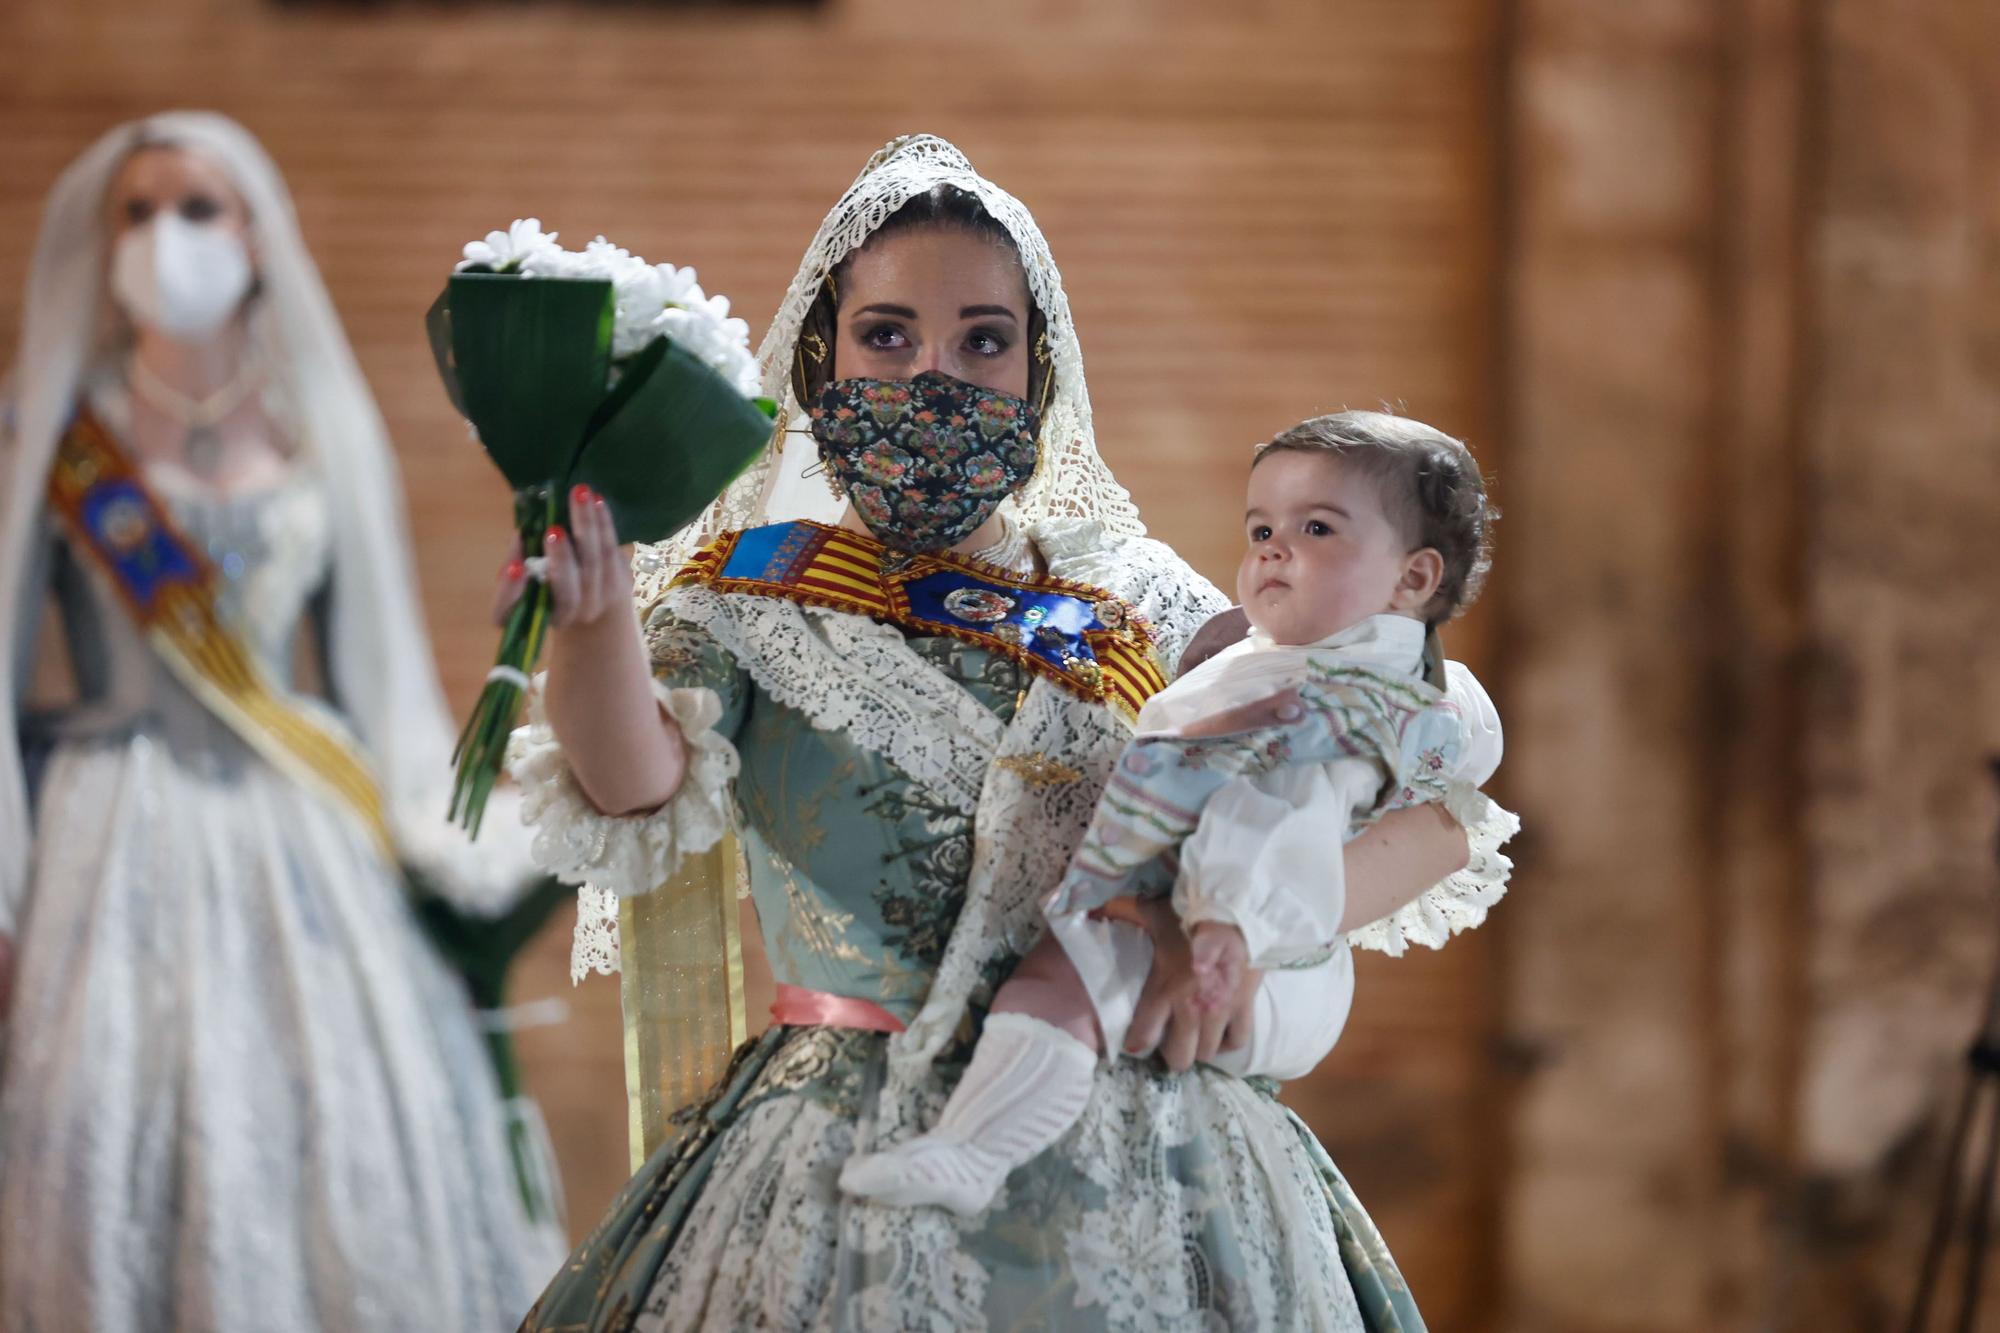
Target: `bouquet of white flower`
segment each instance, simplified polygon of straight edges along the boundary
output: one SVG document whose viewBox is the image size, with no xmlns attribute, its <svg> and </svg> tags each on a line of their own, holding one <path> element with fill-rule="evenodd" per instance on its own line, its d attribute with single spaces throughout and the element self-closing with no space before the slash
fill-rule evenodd
<svg viewBox="0 0 2000 1333">
<path fill-rule="evenodd" d="M 770 438 L 776 404 L 762 397 L 745 321 L 730 317 L 728 299 L 703 293 L 693 269 L 647 263 L 600 237 L 578 252 L 566 251 L 531 218 L 471 244 L 427 318 L 432 345 L 447 391 L 515 492 L 515 519 L 532 579 L 505 626 L 496 664 L 458 743 L 451 815 L 475 835 L 548 624 L 550 592 L 533 576 L 548 528 L 565 523 L 571 487 L 584 484 L 606 498 L 621 541 L 659 541 L 690 521 L 741 472 Z"/>
</svg>

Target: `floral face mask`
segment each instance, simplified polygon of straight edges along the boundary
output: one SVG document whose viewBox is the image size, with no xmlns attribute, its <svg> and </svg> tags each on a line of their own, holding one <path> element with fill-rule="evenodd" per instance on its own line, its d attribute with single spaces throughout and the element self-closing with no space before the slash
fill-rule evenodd
<svg viewBox="0 0 2000 1333">
<path fill-rule="evenodd" d="M 1037 412 L 1021 398 L 973 385 L 935 370 L 906 381 L 847 379 L 828 384 L 810 410 L 810 423 L 824 465 L 833 473 L 867 528 L 886 545 L 909 552 L 938 552 L 962 542 L 990 518 L 1001 502 L 1033 477 L 1037 461 Z"/>
</svg>

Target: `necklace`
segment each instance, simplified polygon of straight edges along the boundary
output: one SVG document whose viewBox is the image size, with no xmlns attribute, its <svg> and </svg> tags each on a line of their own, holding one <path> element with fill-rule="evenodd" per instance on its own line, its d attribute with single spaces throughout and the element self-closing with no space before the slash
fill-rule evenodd
<svg viewBox="0 0 2000 1333">
<path fill-rule="evenodd" d="M 258 386 L 261 377 L 247 358 L 234 376 L 218 390 L 204 398 L 194 398 L 163 382 L 136 357 L 129 360 L 129 380 L 133 392 L 156 410 L 186 428 L 185 446 L 186 461 L 191 470 L 205 479 L 213 479 L 219 470 L 222 448 L 219 424 L 240 406 Z"/>
</svg>

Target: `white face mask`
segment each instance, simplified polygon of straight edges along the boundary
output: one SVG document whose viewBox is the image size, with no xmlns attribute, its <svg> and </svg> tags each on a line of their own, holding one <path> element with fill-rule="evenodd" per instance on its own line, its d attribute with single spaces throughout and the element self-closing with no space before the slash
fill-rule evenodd
<svg viewBox="0 0 2000 1333">
<path fill-rule="evenodd" d="M 125 233 L 116 243 L 110 278 L 113 297 L 136 322 L 179 339 L 198 340 L 214 334 L 234 315 L 250 289 L 253 275 L 248 253 L 241 240 L 214 224 L 194 223 L 167 212 Z"/>
</svg>

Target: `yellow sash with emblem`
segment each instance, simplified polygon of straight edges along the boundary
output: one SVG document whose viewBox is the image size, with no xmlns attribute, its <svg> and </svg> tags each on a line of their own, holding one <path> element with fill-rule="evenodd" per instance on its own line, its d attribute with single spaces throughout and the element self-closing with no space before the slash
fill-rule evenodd
<svg viewBox="0 0 2000 1333">
<path fill-rule="evenodd" d="M 389 857 L 394 853 L 381 795 L 364 760 L 346 739 L 288 700 L 233 631 L 218 617 L 215 596 L 217 574 L 199 547 L 181 534 L 110 433 L 87 411 L 78 417 L 60 443 L 49 483 L 49 503 L 64 523 L 76 550 L 110 580 L 129 615 L 173 674 L 245 743 L 293 779 L 319 791 L 357 817 Z"/>
</svg>

